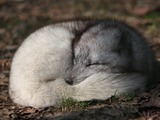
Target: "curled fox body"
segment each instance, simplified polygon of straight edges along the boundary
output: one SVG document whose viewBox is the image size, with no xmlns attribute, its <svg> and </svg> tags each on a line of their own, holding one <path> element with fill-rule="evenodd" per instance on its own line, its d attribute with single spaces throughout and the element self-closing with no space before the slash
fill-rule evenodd
<svg viewBox="0 0 160 120">
<path fill-rule="evenodd" d="M 153 75 L 154 67 L 154 54 L 142 36 L 132 28 L 125 24 L 118 21 L 107 19 L 109 20 L 83 20 L 63 22 L 47 26 L 40 29 L 28 36 L 24 41 L 15 54 L 12 62 L 10 76 L 9 94 L 11 98 L 15 103 L 26 106 L 31 106 L 37 108 L 59 105 L 64 97 L 69 97 L 78 101 L 86 101 L 95 99 L 98 100 L 104 100 L 113 95 L 118 95 L 134 91 L 138 89 L 144 89 L 147 82 Z"/>
</svg>

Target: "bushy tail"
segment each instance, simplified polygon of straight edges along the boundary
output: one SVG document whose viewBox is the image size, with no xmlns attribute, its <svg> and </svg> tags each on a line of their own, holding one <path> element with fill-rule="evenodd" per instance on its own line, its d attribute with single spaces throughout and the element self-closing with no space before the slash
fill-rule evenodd
<svg viewBox="0 0 160 120">
<path fill-rule="evenodd" d="M 132 73 L 116 74 L 115 74 L 98 73 L 89 77 L 79 84 L 75 86 L 74 87 L 75 90 L 71 97 L 79 101 L 85 101 L 95 99 L 99 100 L 103 100 L 108 98 L 112 96 L 113 95 L 119 95 L 125 93 L 131 92 L 137 89 L 144 89 L 145 87 L 146 77 L 145 77 L 141 74 Z"/>
<path fill-rule="evenodd" d="M 52 81 L 39 83 L 34 82 L 26 82 L 26 83 L 19 86 L 19 84 L 14 80 L 19 80 L 16 78 L 12 80 L 11 78 L 10 87 L 10 96 L 15 103 L 26 106 L 31 106 L 37 108 L 45 107 L 50 106 L 56 106 L 60 104 L 61 104 L 63 98 L 68 97 L 70 97 L 78 101 L 86 101 L 95 99 L 100 100 L 104 100 L 112 96 L 113 95 L 119 95 L 123 93 L 131 92 L 137 89 L 143 89 L 145 85 L 145 81 L 146 79 L 143 75 L 139 74 L 112 74 L 102 73 L 99 73 L 92 75 L 79 84 L 73 86 L 71 85 L 66 84 L 64 79 L 57 79 Z"/>
</svg>

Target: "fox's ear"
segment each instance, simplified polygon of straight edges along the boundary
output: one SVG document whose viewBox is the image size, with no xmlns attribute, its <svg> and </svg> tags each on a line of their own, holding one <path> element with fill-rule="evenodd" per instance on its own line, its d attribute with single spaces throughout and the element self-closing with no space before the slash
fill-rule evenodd
<svg viewBox="0 0 160 120">
<path fill-rule="evenodd" d="M 122 51 L 127 50 L 129 54 L 130 52 L 131 54 L 132 47 L 131 42 L 131 38 L 129 37 L 131 37 L 129 33 L 125 31 L 124 33 L 122 30 L 122 33 L 120 37 L 119 42 L 117 45 L 116 53 L 117 52 L 120 54 Z"/>
</svg>

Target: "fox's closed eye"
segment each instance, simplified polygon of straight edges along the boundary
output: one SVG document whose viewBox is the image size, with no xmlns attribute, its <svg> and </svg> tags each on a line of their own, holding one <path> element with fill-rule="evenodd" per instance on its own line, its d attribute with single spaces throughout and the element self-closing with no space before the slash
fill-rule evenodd
<svg viewBox="0 0 160 120">
<path fill-rule="evenodd" d="M 96 65 L 109 65 L 106 63 L 89 63 L 91 64 L 87 64 L 86 67 Z"/>
</svg>

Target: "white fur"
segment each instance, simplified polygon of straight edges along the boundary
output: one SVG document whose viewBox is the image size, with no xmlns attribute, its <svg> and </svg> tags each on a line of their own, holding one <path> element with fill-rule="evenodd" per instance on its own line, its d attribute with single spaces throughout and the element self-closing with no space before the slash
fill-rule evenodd
<svg viewBox="0 0 160 120">
<path fill-rule="evenodd" d="M 67 77 L 72 67 L 72 60 L 71 39 L 75 36 L 63 26 L 57 25 L 55 26 L 48 26 L 39 30 L 32 34 L 25 40 L 16 53 L 13 59 L 11 69 L 9 90 L 10 96 L 15 103 L 26 106 L 31 106 L 37 108 L 45 107 L 50 106 L 55 106 L 60 104 L 63 97 L 70 97 L 79 101 L 91 100 L 94 99 L 103 100 L 108 98 L 113 95 L 117 95 L 129 92 L 139 88 L 144 88 L 145 79 L 146 79 L 143 75 L 134 73 L 126 74 L 117 74 L 97 73 L 92 75 L 79 84 L 73 86 L 66 84 L 64 79 Z M 70 24 L 73 26 L 75 24 Z"/>
</svg>

